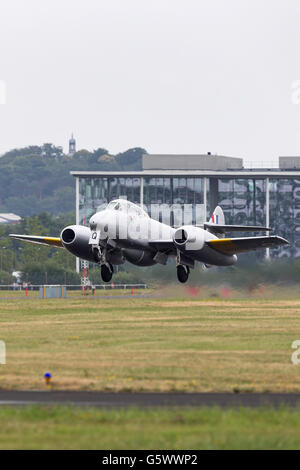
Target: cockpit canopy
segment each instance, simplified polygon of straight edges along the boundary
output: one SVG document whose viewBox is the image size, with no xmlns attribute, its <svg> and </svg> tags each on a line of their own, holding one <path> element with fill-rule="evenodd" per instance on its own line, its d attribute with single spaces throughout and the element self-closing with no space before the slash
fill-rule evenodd
<svg viewBox="0 0 300 470">
<path fill-rule="evenodd" d="M 116 199 L 118 200 L 114 200 L 109 203 L 106 209 L 111 210 L 122 211 L 134 214 L 135 215 L 146 217 L 150 217 L 148 215 L 142 208 L 135 204 L 127 200 L 123 199 Z"/>
</svg>

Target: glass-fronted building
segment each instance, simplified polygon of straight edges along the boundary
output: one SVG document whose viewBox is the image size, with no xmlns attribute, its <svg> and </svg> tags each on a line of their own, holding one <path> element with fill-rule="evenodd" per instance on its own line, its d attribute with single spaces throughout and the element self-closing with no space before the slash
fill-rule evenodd
<svg viewBox="0 0 300 470">
<path fill-rule="evenodd" d="M 119 198 L 126 198 L 132 202 L 142 205 L 151 216 L 159 220 L 162 216 L 159 210 L 153 213 L 153 205 L 166 205 L 176 208 L 170 222 L 174 225 L 178 225 L 190 223 L 202 223 L 207 220 L 217 205 L 221 206 L 225 214 L 226 224 L 249 225 L 260 225 L 273 227 L 275 233 L 289 240 L 290 245 L 276 250 L 271 250 L 271 257 L 300 257 L 300 164 L 298 169 L 281 169 L 247 170 L 242 167 L 225 169 L 171 169 L 162 164 L 162 169 L 147 169 L 137 172 L 72 172 L 76 179 L 76 215 L 78 224 L 87 225 L 91 215 L 105 207 L 109 201 Z M 183 205 L 189 205 L 190 211 L 184 213 Z M 236 232 L 233 236 L 240 236 Z M 259 252 L 259 256 L 265 256 Z"/>
</svg>

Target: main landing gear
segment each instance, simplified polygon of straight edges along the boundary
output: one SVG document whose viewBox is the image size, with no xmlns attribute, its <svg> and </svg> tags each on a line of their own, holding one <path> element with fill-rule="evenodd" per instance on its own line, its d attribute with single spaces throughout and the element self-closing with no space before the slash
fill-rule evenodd
<svg viewBox="0 0 300 470">
<path fill-rule="evenodd" d="M 110 282 L 112 278 L 114 270 L 112 264 L 108 263 L 104 263 L 106 264 L 102 264 L 100 268 L 101 270 L 101 276 L 103 281 L 106 282 Z"/>
<path fill-rule="evenodd" d="M 189 277 L 190 270 L 188 266 L 179 264 L 178 266 L 177 264 L 177 275 L 178 281 L 182 283 L 186 283 Z"/>
</svg>

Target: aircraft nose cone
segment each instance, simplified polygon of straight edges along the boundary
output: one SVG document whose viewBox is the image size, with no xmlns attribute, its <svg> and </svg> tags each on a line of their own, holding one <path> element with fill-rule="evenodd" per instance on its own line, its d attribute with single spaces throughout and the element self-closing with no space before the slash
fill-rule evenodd
<svg viewBox="0 0 300 470">
<path fill-rule="evenodd" d="M 99 213 L 92 215 L 89 221 L 90 229 L 92 231 L 101 231 L 105 225 L 111 222 L 112 216 L 111 214 L 107 213 L 104 211 L 102 211 L 101 214 Z"/>
</svg>

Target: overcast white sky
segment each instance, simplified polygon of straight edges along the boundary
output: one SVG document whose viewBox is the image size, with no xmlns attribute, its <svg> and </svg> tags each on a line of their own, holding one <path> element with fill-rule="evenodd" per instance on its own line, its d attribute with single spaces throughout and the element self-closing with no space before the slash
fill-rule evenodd
<svg viewBox="0 0 300 470">
<path fill-rule="evenodd" d="M 279 155 L 300 155 L 300 105 L 293 104 L 291 98 L 291 84 L 300 77 L 300 0 L 0 0 L 0 80 L 5 80 L 7 87 L 7 103 L 0 106 L 0 153 L 15 147 L 52 142 L 67 149 L 69 134 L 74 131 L 78 147 L 90 149 L 104 147 L 115 153 L 134 146 L 141 146 L 151 153 L 200 153 L 209 151 L 232 156 L 241 156 L 248 160 L 265 161 L 273 160 Z"/>
</svg>

